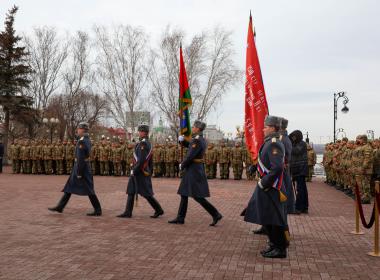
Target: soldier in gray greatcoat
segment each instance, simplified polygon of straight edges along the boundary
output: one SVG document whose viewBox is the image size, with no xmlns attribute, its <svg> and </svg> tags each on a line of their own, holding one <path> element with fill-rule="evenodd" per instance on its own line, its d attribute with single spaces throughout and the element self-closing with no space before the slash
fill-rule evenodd
<svg viewBox="0 0 380 280">
<path fill-rule="evenodd" d="M 102 216 L 102 211 L 100 203 L 95 193 L 93 179 L 90 166 L 89 157 L 91 150 L 91 144 L 88 133 L 89 127 L 88 123 L 82 122 L 78 125 L 77 132 L 79 138 L 76 144 L 75 153 L 75 161 L 69 178 L 63 190 L 64 194 L 56 207 L 48 208 L 51 211 L 62 213 L 72 194 L 84 196 L 88 196 L 93 207 L 94 207 L 94 211 L 86 215 L 91 216 Z"/>
<path fill-rule="evenodd" d="M 260 149 L 259 153 L 257 170 L 259 171 L 260 179 L 246 209 L 244 220 L 251 223 L 259 224 L 265 227 L 269 238 L 269 247 L 261 251 L 262 257 L 275 258 L 285 258 L 288 242 L 286 229 L 287 225 L 285 215 L 286 199 L 284 185 L 282 181 L 283 179 L 285 148 L 281 141 L 279 131 L 281 123 L 281 118 L 273 116 L 267 116 L 264 122 L 264 142 Z"/>
<path fill-rule="evenodd" d="M 127 188 L 127 192 L 128 196 L 125 211 L 116 217 L 125 218 L 131 218 L 133 210 L 135 196 L 139 194 L 144 197 L 155 211 L 151 218 L 157 218 L 165 213 L 164 212 L 160 204 L 154 197 L 151 178 L 153 170 L 152 147 L 148 138 L 149 126 L 143 124 L 138 126 L 139 137 L 139 141 L 134 149 L 134 163 L 130 175 Z"/>
<path fill-rule="evenodd" d="M 180 135 L 179 140 L 182 145 L 189 148 L 186 156 L 179 166 L 181 171 L 184 171 L 178 191 L 178 193 L 181 197 L 181 200 L 177 217 L 174 219 L 167 222 L 174 224 L 184 224 L 187 211 L 188 201 L 188 197 L 192 197 L 196 201 L 212 216 L 213 220 L 210 226 L 215 226 L 222 217 L 218 210 L 209 202 L 205 198 L 210 196 L 209 189 L 204 164 L 204 156 L 207 145 L 205 140 L 203 137 L 203 131 L 207 125 L 200 121 L 195 121 L 192 128 L 192 139 L 190 142 L 184 141 L 184 137 Z"/>
</svg>

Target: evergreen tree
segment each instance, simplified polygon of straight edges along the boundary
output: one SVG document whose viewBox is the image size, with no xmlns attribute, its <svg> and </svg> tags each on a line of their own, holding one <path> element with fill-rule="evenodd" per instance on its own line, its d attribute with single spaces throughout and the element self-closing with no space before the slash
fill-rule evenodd
<svg viewBox="0 0 380 280">
<path fill-rule="evenodd" d="M 4 131 L 3 140 L 6 154 L 7 149 L 10 119 L 12 115 L 16 115 L 26 110 L 31 106 L 32 101 L 29 97 L 23 96 L 23 89 L 27 87 L 30 82 L 27 77 L 32 72 L 27 62 L 28 54 L 23 46 L 19 46 L 22 37 L 16 35 L 16 32 L 14 26 L 15 15 L 18 9 L 18 6 L 14 6 L 7 12 L 5 23 L 5 30 L 0 32 L 0 104 L 3 109 L 5 117 L 4 124 Z M 4 160 L 6 161 L 7 156 L 5 153 Z"/>
</svg>

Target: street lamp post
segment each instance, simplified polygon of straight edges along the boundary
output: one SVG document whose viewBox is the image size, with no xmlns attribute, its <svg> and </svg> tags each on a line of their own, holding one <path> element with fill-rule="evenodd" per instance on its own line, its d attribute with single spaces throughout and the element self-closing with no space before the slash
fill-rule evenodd
<svg viewBox="0 0 380 280">
<path fill-rule="evenodd" d="M 57 118 L 51 117 L 53 118 L 47 119 L 49 118 L 43 118 L 43 123 L 47 126 L 49 127 L 50 133 L 50 143 L 52 143 L 53 133 L 53 128 L 59 123 L 59 119 Z"/>
<path fill-rule="evenodd" d="M 343 128 L 340 128 L 335 131 L 335 135 L 338 136 L 340 132 L 341 134 L 342 132 L 343 137 L 346 137 L 347 136 L 346 133 Z"/>
<path fill-rule="evenodd" d="M 342 113 L 346 113 L 350 110 L 349 109 L 346 105 L 349 101 L 348 97 L 346 96 L 346 92 L 342 91 L 343 92 L 334 93 L 334 119 L 333 138 L 334 144 L 336 141 L 336 126 L 337 114 L 337 110 L 338 100 L 341 98 L 343 98 L 343 107 L 341 110 Z"/>
<path fill-rule="evenodd" d="M 375 136 L 374 138 L 374 130 L 367 130 L 368 139 L 369 138 L 372 140 L 374 140 Z"/>
</svg>

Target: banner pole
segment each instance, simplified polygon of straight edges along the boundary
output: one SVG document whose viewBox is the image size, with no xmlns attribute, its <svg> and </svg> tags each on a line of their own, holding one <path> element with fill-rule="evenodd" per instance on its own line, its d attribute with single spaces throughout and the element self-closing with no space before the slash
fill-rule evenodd
<svg viewBox="0 0 380 280">
<path fill-rule="evenodd" d="M 379 181 L 376 181 L 375 184 L 375 219 L 374 228 L 375 226 L 374 233 L 374 250 L 373 252 L 369 252 L 368 255 L 375 257 L 380 257 L 379 246 L 379 206 L 376 199 L 380 192 Z"/>
<path fill-rule="evenodd" d="M 352 233 L 351 234 L 359 235 L 363 235 L 365 233 L 361 231 L 360 230 L 360 225 L 359 208 L 358 203 L 360 202 L 357 200 L 361 198 L 359 197 L 357 197 L 355 193 L 355 230 L 350 232 Z M 356 183 L 357 185 L 358 177 L 360 176 L 356 175 L 355 178 Z"/>
</svg>

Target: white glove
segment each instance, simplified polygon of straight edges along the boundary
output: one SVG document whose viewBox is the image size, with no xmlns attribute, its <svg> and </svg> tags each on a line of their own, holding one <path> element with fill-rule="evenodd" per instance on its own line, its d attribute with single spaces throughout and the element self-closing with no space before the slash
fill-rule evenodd
<svg viewBox="0 0 380 280">
<path fill-rule="evenodd" d="M 182 168 L 182 165 L 180 163 L 179 165 L 179 169 L 181 172 Z"/>
<path fill-rule="evenodd" d="M 181 142 L 183 142 L 185 138 L 183 137 L 185 136 L 181 135 L 178 137 L 178 141 Z"/>
<path fill-rule="evenodd" d="M 130 175 L 131 176 L 133 176 L 134 175 L 133 170 L 131 170 Z"/>
</svg>

